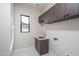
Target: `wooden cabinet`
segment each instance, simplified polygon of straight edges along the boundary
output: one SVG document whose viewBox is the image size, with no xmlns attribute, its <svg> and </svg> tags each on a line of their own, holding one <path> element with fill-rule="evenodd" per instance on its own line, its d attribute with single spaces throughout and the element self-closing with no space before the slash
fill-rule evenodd
<svg viewBox="0 0 79 59">
<path fill-rule="evenodd" d="M 39 18 L 39 23 L 44 23 L 44 18 L 43 20 L 44 16 L 42 14 Z"/>
<path fill-rule="evenodd" d="M 65 5 L 66 11 L 65 9 L 65 14 L 68 14 L 66 15 L 71 16 L 77 14 L 79 9 L 78 8 L 78 3 L 66 3 Z"/>
<path fill-rule="evenodd" d="M 35 47 L 36 49 L 40 56 L 41 55 L 48 53 L 49 49 L 49 39 L 40 40 L 37 38 L 35 38 Z"/>
<path fill-rule="evenodd" d="M 55 10 L 56 6 L 54 6 L 51 8 L 39 17 L 39 20 L 43 20 L 44 21 L 39 23 L 46 23 L 47 24 L 52 22 L 55 21 L 55 14 L 56 14 Z M 53 10 L 52 11 L 52 9 L 53 9 Z M 50 17 L 50 15 L 51 15 L 51 16 Z"/>
<path fill-rule="evenodd" d="M 41 19 L 45 21 L 42 23 L 47 23 L 48 24 L 54 22 L 56 22 L 62 19 L 64 15 L 64 8 L 65 10 L 63 2 L 62 4 L 61 4 L 59 3 L 55 5 L 43 14 L 39 17 L 39 20 L 41 20 Z M 44 18 L 43 16 L 44 14 Z"/>
<path fill-rule="evenodd" d="M 47 23 L 47 24 L 54 23 L 54 22 L 59 22 L 59 21 L 68 20 L 68 19 L 76 18 L 76 17 L 79 17 L 79 3 L 58 3 L 49 9 L 48 11 L 45 12 L 44 14 L 43 14 L 39 17 L 39 20 L 42 20 L 43 22 L 42 23 Z M 40 23 L 41 23 L 41 22 Z"/>
<path fill-rule="evenodd" d="M 56 22 L 63 19 L 63 18 L 65 14 L 65 6 L 62 2 L 62 4 L 59 3 L 55 5 L 56 9 L 55 7 L 55 21 L 53 22 Z M 52 10 L 53 10 L 53 9 L 52 8 Z"/>
<path fill-rule="evenodd" d="M 79 3 L 66 3 L 64 4 L 65 6 L 64 5 L 65 9 L 64 11 L 65 13 L 64 17 L 65 16 L 63 20 L 67 19 L 65 20 L 77 18 L 79 17 L 79 10 L 78 6 L 79 8 Z"/>
</svg>

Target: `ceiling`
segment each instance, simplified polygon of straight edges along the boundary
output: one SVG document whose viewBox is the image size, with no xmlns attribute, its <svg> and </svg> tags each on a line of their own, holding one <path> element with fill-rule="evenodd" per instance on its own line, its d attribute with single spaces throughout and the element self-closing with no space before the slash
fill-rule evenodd
<svg viewBox="0 0 79 59">
<path fill-rule="evenodd" d="M 44 8 L 49 5 L 53 4 L 54 3 L 18 3 L 16 4 L 27 5 L 38 8 Z"/>
</svg>

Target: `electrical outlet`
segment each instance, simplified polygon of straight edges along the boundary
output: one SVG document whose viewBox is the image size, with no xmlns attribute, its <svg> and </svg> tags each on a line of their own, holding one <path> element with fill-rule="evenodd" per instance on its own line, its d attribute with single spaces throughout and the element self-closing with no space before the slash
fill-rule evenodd
<svg viewBox="0 0 79 59">
<path fill-rule="evenodd" d="M 57 41 L 59 39 L 55 37 L 54 36 L 54 40 Z"/>
</svg>

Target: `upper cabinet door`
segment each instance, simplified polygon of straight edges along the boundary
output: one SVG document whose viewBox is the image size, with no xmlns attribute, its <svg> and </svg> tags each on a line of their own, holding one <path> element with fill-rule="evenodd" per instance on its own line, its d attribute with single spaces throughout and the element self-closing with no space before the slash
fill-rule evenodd
<svg viewBox="0 0 79 59">
<path fill-rule="evenodd" d="M 46 16 L 47 15 L 43 14 L 39 17 L 39 23 L 44 23 Z"/>
<path fill-rule="evenodd" d="M 63 4 L 59 3 L 55 5 L 46 12 L 46 15 L 47 17 L 45 21 L 48 23 L 53 23 L 59 21 L 63 19 L 65 14 L 65 7 L 63 6 L 66 6 L 62 3 Z"/>
<path fill-rule="evenodd" d="M 55 5 L 56 9 L 55 7 L 55 18 L 56 16 L 55 20 L 58 21 L 63 19 L 65 14 L 65 9 L 64 5 L 65 7 L 64 3 L 59 3 Z"/>
<path fill-rule="evenodd" d="M 45 22 L 42 22 L 48 24 L 53 22 L 54 20 L 55 22 L 55 13 L 56 15 L 55 10 L 55 6 L 54 6 L 48 10 L 43 14 L 39 17 L 39 18 Z"/>
<path fill-rule="evenodd" d="M 68 16 L 73 16 L 74 15 L 79 14 L 78 10 L 79 11 L 78 5 L 79 5 L 78 3 L 66 3 L 65 6 L 66 10 L 65 11 L 65 15 Z"/>
<path fill-rule="evenodd" d="M 56 6 L 54 6 L 48 10 L 47 13 L 47 21 L 46 19 L 47 23 L 51 23 L 55 21 L 56 15 L 56 14 L 55 10 Z"/>
</svg>

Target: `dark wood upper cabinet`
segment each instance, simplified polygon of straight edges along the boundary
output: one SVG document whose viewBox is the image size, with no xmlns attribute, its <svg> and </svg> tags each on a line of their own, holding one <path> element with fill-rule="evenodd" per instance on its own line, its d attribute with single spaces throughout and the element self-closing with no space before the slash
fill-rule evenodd
<svg viewBox="0 0 79 59">
<path fill-rule="evenodd" d="M 49 23 L 55 20 L 55 15 L 54 17 L 55 13 L 55 9 L 54 11 L 55 7 L 54 6 L 51 8 L 40 16 L 39 19 L 39 21 L 43 21 L 42 20 L 44 21 L 39 23 Z M 52 11 L 52 9 L 53 9 L 53 10 Z M 50 15 L 51 15 L 51 16 L 50 17 Z M 54 20 L 51 20 L 52 19 Z"/>
<path fill-rule="evenodd" d="M 63 20 L 65 20 L 77 18 L 79 17 L 79 3 L 65 3 L 64 6 L 65 4 L 64 8 L 65 7 L 64 13 L 65 11 L 65 16 Z"/>
<path fill-rule="evenodd" d="M 44 23 L 48 24 L 57 22 L 70 19 L 79 17 L 79 3 L 58 3 L 56 4 L 44 13 L 39 17 L 39 19 L 40 23 Z"/>
<path fill-rule="evenodd" d="M 56 9 L 55 7 L 55 21 L 57 21 L 62 20 L 65 14 L 65 6 L 62 2 L 62 4 L 59 3 L 55 5 Z M 53 10 L 53 9 L 52 8 L 52 10 Z"/>
<path fill-rule="evenodd" d="M 78 4 L 76 3 L 66 3 L 66 8 L 65 6 L 66 10 L 66 13 L 69 15 L 73 15 L 78 13 Z"/>
</svg>

